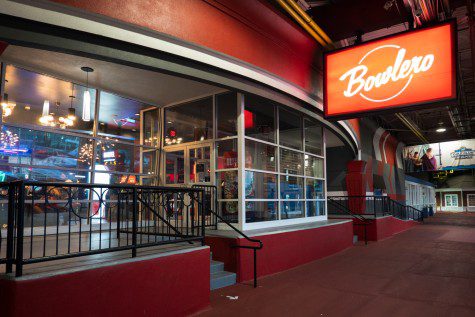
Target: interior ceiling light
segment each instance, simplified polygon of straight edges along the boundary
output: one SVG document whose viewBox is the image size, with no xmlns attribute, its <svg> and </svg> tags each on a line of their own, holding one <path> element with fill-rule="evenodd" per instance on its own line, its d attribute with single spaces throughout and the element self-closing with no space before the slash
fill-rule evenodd
<svg viewBox="0 0 475 317">
<path fill-rule="evenodd" d="M 441 128 L 437 128 L 436 131 L 436 132 L 441 133 L 445 132 L 446 130 L 446 128 L 440 127 Z"/>
<path fill-rule="evenodd" d="M 76 114 L 75 109 L 73 106 L 73 101 L 75 97 L 74 94 L 74 85 L 72 82 L 71 88 L 72 86 L 72 91 L 70 96 L 70 106 L 68 109 L 68 114 L 67 118 L 70 120 L 75 121 L 76 119 Z"/>
<path fill-rule="evenodd" d="M 83 103 L 82 120 L 88 123 L 91 119 L 91 105 L 90 107 L 91 102 L 91 98 L 88 85 L 88 77 L 89 73 L 93 72 L 94 70 L 93 68 L 85 66 L 84 66 L 80 69 L 86 73 L 86 89 L 83 96 Z"/>
<path fill-rule="evenodd" d="M 2 100 L 1 104 L 2 108 L 2 117 L 7 117 L 11 115 L 12 115 L 14 109 L 16 105 L 17 104 L 11 103 L 9 103 L 8 98 L 8 94 L 5 93 Z"/>
</svg>

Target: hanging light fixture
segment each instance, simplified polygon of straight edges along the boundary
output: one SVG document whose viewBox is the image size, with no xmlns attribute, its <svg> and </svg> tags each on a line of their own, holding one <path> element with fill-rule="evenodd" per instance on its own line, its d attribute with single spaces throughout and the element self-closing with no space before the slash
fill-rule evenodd
<svg viewBox="0 0 475 317">
<path fill-rule="evenodd" d="M 42 116 L 48 116 L 49 114 L 49 100 L 45 100 L 43 106 Z"/>
<path fill-rule="evenodd" d="M 83 103 L 82 120 L 86 122 L 90 121 L 91 119 L 91 109 L 90 105 L 91 101 L 91 98 L 88 85 L 88 77 L 89 73 L 94 71 L 95 70 L 90 67 L 85 66 L 80 68 L 82 71 L 86 72 L 86 91 L 84 92 L 83 99 Z"/>
<path fill-rule="evenodd" d="M 2 109 L 2 117 L 6 117 L 10 116 L 13 112 L 14 107 L 15 109 L 16 104 L 12 103 L 9 103 L 8 98 L 8 94 L 6 93 L 5 92 L 1 103 Z"/>
<path fill-rule="evenodd" d="M 71 101 L 70 102 L 70 106 L 68 109 L 68 114 L 67 118 L 72 121 L 75 121 L 76 119 L 76 114 L 75 109 L 73 106 L 73 101 L 75 97 L 74 94 L 74 85 L 72 82 L 72 91 L 70 96 L 69 96 Z"/>
</svg>

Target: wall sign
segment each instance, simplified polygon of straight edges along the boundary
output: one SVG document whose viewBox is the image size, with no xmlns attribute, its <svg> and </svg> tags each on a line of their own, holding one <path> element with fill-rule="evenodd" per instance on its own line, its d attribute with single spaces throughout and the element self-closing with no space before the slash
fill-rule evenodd
<svg viewBox="0 0 475 317">
<path fill-rule="evenodd" d="M 401 108 L 417 110 L 417 106 L 432 104 L 443 104 L 456 99 L 456 43 L 455 32 L 456 26 L 454 22 L 448 22 L 435 26 L 409 31 L 324 54 L 324 110 L 326 118 L 345 119 L 381 111 L 401 111 Z"/>
</svg>

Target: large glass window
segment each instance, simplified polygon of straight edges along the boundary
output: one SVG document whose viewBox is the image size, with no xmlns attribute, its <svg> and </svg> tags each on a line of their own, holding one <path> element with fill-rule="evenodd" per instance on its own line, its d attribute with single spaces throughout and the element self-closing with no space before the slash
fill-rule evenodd
<svg viewBox="0 0 475 317">
<path fill-rule="evenodd" d="M 252 140 L 245 140 L 245 167 L 249 169 L 263 170 L 270 171 L 275 171 L 276 167 L 276 147 L 274 146 L 259 142 L 256 142 Z"/>
<path fill-rule="evenodd" d="M 246 95 L 245 102 L 245 111 L 244 115 L 245 123 L 245 134 L 250 137 L 270 142 L 275 142 L 275 109 L 274 104 L 267 100 L 262 98 L 250 95 Z"/>
<path fill-rule="evenodd" d="M 280 176 L 280 195 L 281 199 L 304 199 L 304 179 L 300 177 L 291 176 L 285 175 Z"/>
<path fill-rule="evenodd" d="M 281 148 L 280 151 L 280 172 L 287 174 L 299 174 L 299 175 L 303 174 L 303 155 L 302 153 Z"/>
<path fill-rule="evenodd" d="M 164 145 L 172 145 L 186 142 L 201 141 L 209 139 L 212 139 L 213 123 L 213 97 L 201 99 L 178 105 L 165 108 L 165 139 Z"/>
<path fill-rule="evenodd" d="M 278 218 L 278 211 L 277 207 L 278 203 L 277 201 L 246 201 L 245 205 L 246 213 L 246 222 L 248 223 L 268 221 L 277 220 Z"/>
<path fill-rule="evenodd" d="M 305 154 L 305 175 L 313 177 L 322 178 L 324 177 L 323 159 L 318 157 L 315 157 L 311 155 Z"/>
<path fill-rule="evenodd" d="M 217 125 L 217 138 L 220 138 L 237 135 L 237 94 L 233 92 L 229 92 L 231 93 L 220 94 L 216 96 L 216 103 Z"/>
<path fill-rule="evenodd" d="M 279 139 L 280 145 L 297 149 L 302 150 L 303 141 L 302 136 L 302 119 L 300 115 L 291 112 L 286 110 L 280 109 L 279 112 Z"/>
<path fill-rule="evenodd" d="M 231 139 L 229 140 L 225 140 L 216 142 L 216 154 L 217 158 L 216 162 L 217 166 L 217 169 L 223 169 L 238 168 L 238 162 L 237 143 L 237 139 Z"/>
</svg>

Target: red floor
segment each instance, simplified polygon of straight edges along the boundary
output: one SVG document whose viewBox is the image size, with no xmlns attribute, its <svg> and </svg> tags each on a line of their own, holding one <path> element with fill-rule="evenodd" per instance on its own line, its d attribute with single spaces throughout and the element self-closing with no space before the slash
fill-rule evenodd
<svg viewBox="0 0 475 317">
<path fill-rule="evenodd" d="M 259 288 L 255 289 L 248 285 L 238 285 L 211 292 L 211 307 L 201 316 L 379 316 L 475 316 L 475 214 L 438 214 L 423 225 L 418 226 L 383 241 L 370 243 L 368 246 L 358 245 L 330 257 L 277 274 L 259 279 Z M 451 218 L 457 225 L 448 225 Z"/>
</svg>

